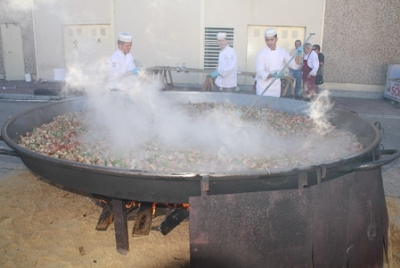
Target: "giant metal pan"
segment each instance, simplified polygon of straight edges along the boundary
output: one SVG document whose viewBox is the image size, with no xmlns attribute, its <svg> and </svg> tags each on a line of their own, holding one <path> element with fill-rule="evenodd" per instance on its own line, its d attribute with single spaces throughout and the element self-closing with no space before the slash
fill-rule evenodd
<svg viewBox="0 0 400 268">
<path fill-rule="evenodd" d="M 42 124 L 51 121 L 54 116 L 73 111 L 84 109 L 86 104 L 86 98 L 81 98 L 52 103 L 26 111 L 11 118 L 3 126 L 1 132 L 2 138 L 12 150 L 0 150 L 4 154 L 17 155 L 29 169 L 47 181 L 69 188 L 85 192 L 121 199 L 145 201 L 149 202 L 188 203 L 189 197 L 202 195 L 202 190 L 208 188 L 208 195 L 240 193 L 298 188 L 300 179 L 303 184 L 309 185 L 336 177 L 338 173 L 356 169 L 373 167 L 386 164 L 399 156 L 399 152 L 392 150 L 390 156 L 380 160 L 377 151 L 381 137 L 380 132 L 375 126 L 366 120 L 352 113 L 341 110 L 333 110 L 332 123 L 339 128 L 346 129 L 357 135 L 364 148 L 361 152 L 342 158 L 322 163 L 316 163 L 312 165 L 269 170 L 236 172 L 226 171 L 214 171 L 202 174 L 193 172 L 179 173 L 152 172 L 144 170 L 136 170 L 98 166 L 57 159 L 28 150 L 17 144 L 20 136 Z M 182 92 L 162 92 L 170 98 L 178 102 L 229 102 L 241 106 L 250 106 L 257 97 L 252 95 L 229 93 Z M 267 105 L 274 109 L 291 113 L 303 113 L 308 107 L 308 103 L 289 99 L 262 97 L 258 102 L 255 108 Z"/>
</svg>

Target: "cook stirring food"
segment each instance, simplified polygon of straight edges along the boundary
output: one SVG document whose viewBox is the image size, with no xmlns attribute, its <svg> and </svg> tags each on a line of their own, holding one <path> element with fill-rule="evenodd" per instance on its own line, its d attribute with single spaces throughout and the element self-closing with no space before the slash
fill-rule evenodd
<svg viewBox="0 0 400 268">
<path fill-rule="evenodd" d="M 131 48 L 132 44 L 132 35 L 127 32 L 120 32 L 119 37 L 117 42 L 118 48 L 112 55 L 109 60 L 109 89 L 112 91 L 117 90 L 121 90 L 123 77 L 130 75 L 136 75 L 139 73 L 140 69 L 136 67 L 134 61 L 133 57 L 130 53 Z"/>
<path fill-rule="evenodd" d="M 264 33 L 266 46 L 260 51 L 256 58 L 256 62 L 255 66 L 256 72 L 256 94 L 260 96 L 274 78 L 278 78 L 274 82 L 263 95 L 265 96 L 280 97 L 281 95 L 281 83 L 280 79 L 283 75 L 283 68 L 290 60 L 289 67 L 293 69 L 298 69 L 300 62 L 300 56 L 304 50 L 300 45 L 297 49 L 297 54 L 294 61 L 290 61 L 291 57 L 285 49 L 276 46 L 278 39 L 276 30 L 273 28 L 267 28 Z"/>
</svg>

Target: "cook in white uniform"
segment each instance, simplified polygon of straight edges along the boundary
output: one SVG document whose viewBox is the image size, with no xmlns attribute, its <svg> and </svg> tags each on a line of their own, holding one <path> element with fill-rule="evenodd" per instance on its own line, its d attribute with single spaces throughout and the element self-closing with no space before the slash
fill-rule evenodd
<svg viewBox="0 0 400 268">
<path fill-rule="evenodd" d="M 132 45 L 132 37 L 130 33 L 126 32 L 120 32 L 119 37 L 117 42 L 118 48 L 112 55 L 109 60 L 109 86 L 110 90 L 120 90 L 122 87 L 122 81 L 125 76 L 134 74 L 138 74 L 140 68 L 136 68 L 134 61 L 133 56 L 129 53 Z"/>
<path fill-rule="evenodd" d="M 278 40 L 276 30 L 273 28 L 267 28 L 264 33 L 266 46 L 261 50 L 257 56 L 256 61 L 255 67 L 256 71 L 256 94 L 261 95 L 262 93 L 275 77 L 277 78 L 264 94 L 266 96 L 280 97 L 281 93 L 281 83 L 280 79 L 283 74 L 281 72 L 286 63 L 290 61 L 291 57 L 285 49 L 276 46 L 277 40 Z M 295 59 L 290 62 L 289 67 L 293 69 L 299 68 L 300 56 L 303 50 L 301 46 L 298 48 L 298 52 Z"/>
<path fill-rule="evenodd" d="M 226 33 L 224 32 L 219 32 L 217 35 L 217 39 L 220 50 L 219 54 L 217 70 L 209 74 L 212 78 L 216 78 L 213 90 L 217 92 L 223 91 L 230 92 L 235 91 L 237 86 L 237 56 L 233 48 L 229 46 Z"/>
</svg>

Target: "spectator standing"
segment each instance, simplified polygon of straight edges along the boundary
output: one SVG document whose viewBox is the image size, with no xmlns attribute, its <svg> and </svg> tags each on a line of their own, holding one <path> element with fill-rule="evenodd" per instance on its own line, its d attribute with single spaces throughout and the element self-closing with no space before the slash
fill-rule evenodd
<svg viewBox="0 0 400 268">
<path fill-rule="evenodd" d="M 304 91 L 303 93 L 304 97 L 309 98 L 310 98 L 316 94 L 316 85 L 315 81 L 317 73 L 319 67 L 319 63 L 318 56 L 316 52 L 312 50 L 312 46 L 309 42 L 303 45 L 304 51 L 304 56 L 302 70 L 302 75 Z"/>
<path fill-rule="evenodd" d="M 324 57 L 323 53 L 320 52 L 321 47 L 317 44 L 312 46 L 314 47 L 312 48 L 318 55 L 319 63 L 319 67 L 316 78 L 316 84 L 318 85 L 323 84 L 323 73 L 324 61 Z"/>
<path fill-rule="evenodd" d="M 300 95 L 300 91 L 302 80 L 302 64 L 298 64 L 300 65 L 296 68 L 289 68 L 289 75 L 293 77 L 295 81 L 295 85 L 294 92 L 295 96 L 299 97 Z M 298 53 L 298 48 L 302 46 L 302 44 L 301 40 L 296 40 L 294 44 L 295 46 L 295 48 L 291 50 L 290 55 L 291 56 L 293 56 Z M 299 62 L 302 63 L 304 57 L 304 53 L 301 53 L 300 56 Z"/>
</svg>

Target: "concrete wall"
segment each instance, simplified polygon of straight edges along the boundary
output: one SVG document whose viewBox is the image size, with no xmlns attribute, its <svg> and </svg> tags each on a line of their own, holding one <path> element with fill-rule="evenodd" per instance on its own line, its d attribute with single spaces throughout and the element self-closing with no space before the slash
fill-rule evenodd
<svg viewBox="0 0 400 268">
<path fill-rule="evenodd" d="M 231 1 L 227 0 L 214 1 L 210 0 L 180 0 L 170 1 L 160 0 L 154 1 L 138 0 L 134 1 L 120 0 L 90 0 L 84 1 L 73 0 L 69 1 L 37 1 L 33 13 L 34 21 L 31 34 L 35 33 L 38 73 L 39 78 L 52 80 L 54 68 L 65 68 L 62 34 L 62 26 L 66 24 L 109 24 L 113 26 L 115 40 L 119 31 L 126 30 L 133 34 L 134 42 L 131 52 L 136 60 L 137 65 L 146 67 L 158 65 L 167 65 L 174 66 L 178 63 L 185 63 L 188 67 L 203 68 L 204 27 L 233 27 L 235 31 L 235 47 L 237 51 L 239 64 L 242 70 L 246 70 L 247 42 L 247 30 L 249 25 L 262 25 L 295 26 L 306 27 L 307 31 L 318 33 L 313 39 L 318 41 L 322 39 L 323 1 L 318 0 L 293 2 L 289 0 L 275 2 L 273 7 L 262 0 L 256 0 L 243 2 L 238 0 Z M 174 78 L 178 81 L 199 83 L 203 82 L 203 77 L 179 74 Z M 302 10 L 306 4 L 312 7 Z M 286 12 L 277 12 L 284 9 Z"/>
<path fill-rule="evenodd" d="M 188 67 L 199 68 L 201 60 L 201 49 L 203 48 L 202 17 L 203 1 L 195 0 L 182 0 L 168 1 L 160 0 L 156 1 L 138 0 L 134 1 L 118 0 L 114 0 L 115 20 L 115 39 L 117 39 L 118 32 L 124 30 L 131 32 L 133 36 L 133 44 L 131 52 L 136 61 L 136 65 L 143 67 L 160 66 L 175 66 L 184 62 Z M 188 75 L 179 74 L 174 75 L 175 81 L 198 82 L 197 75 L 190 74 Z"/>
<path fill-rule="evenodd" d="M 298 1 L 284 0 L 273 2 L 273 8 L 271 2 L 260 0 L 245 1 L 235 0 L 182 0 L 168 1 L 160 0 L 156 1 L 138 0 L 134 1 L 114 0 L 115 20 L 115 32 L 122 30 L 129 30 L 134 35 L 134 43 L 131 51 L 139 66 L 153 66 L 157 65 L 172 66 L 184 62 L 188 67 L 197 68 L 203 68 L 204 27 L 233 27 L 235 32 L 235 41 L 234 46 L 238 56 L 238 64 L 242 70 L 246 70 L 247 44 L 247 30 L 249 25 L 266 25 L 306 27 L 307 33 L 312 32 L 316 33 L 312 42 L 321 42 L 322 38 L 323 16 L 324 1 L 318 0 Z M 179 82 L 188 82 L 203 83 L 203 77 L 174 74 L 174 78 Z M 263 36 L 259 41 L 264 43 Z"/>
<path fill-rule="evenodd" d="M 400 63 L 400 1 L 396 0 L 387 0 L 383 1 L 369 0 L 360 1 L 336 0 L 326 0 L 326 8 L 324 28 L 324 36 L 322 44 L 322 52 L 324 53 L 326 62 L 324 71 L 325 81 L 336 83 L 344 83 L 341 85 L 331 85 L 331 87 L 346 87 L 349 89 L 375 88 L 382 91 L 386 78 L 387 64 L 396 63 Z"/>
<path fill-rule="evenodd" d="M 235 31 L 235 47 L 237 51 L 239 64 L 242 70 L 246 69 L 247 30 L 250 25 L 266 25 L 306 27 L 306 37 L 309 32 L 316 32 L 311 43 L 320 43 L 326 59 L 324 88 L 354 90 L 383 90 L 386 77 L 387 64 L 400 63 L 400 51 L 399 47 L 400 33 L 400 2 L 396 0 L 367 0 L 363 1 L 347 0 L 283 0 L 274 2 L 259 0 L 242 1 L 238 0 L 176 0 L 172 1 L 160 0 L 151 1 L 143 0 L 109 0 L 31 1 L 5 0 L 0 2 L 0 23 L 16 23 L 20 25 L 23 37 L 25 73 L 37 73 L 40 79 L 53 79 L 53 68 L 64 68 L 64 59 L 62 27 L 67 24 L 109 24 L 114 31 L 113 37 L 114 49 L 118 31 L 125 30 L 132 32 L 134 40 L 132 52 L 139 66 L 172 65 L 183 62 L 190 67 L 202 68 L 203 64 L 204 27 L 233 27 Z M 202 77 L 193 76 L 188 78 L 182 74 L 175 76 L 178 81 L 202 82 Z M 0 54 L 0 78 L 4 71 L 3 61 Z M 32 12 L 29 2 L 36 4 Z M 29 4 L 24 7 L 21 3 Z"/>
<path fill-rule="evenodd" d="M 241 69 L 247 71 L 254 71 L 254 66 L 255 62 L 251 62 L 246 61 L 248 46 L 260 47 L 260 44 L 265 45 L 264 37 L 262 33 L 257 45 L 248 42 L 248 26 L 262 26 L 262 30 L 268 26 L 291 27 L 304 27 L 306 30 L 304 38 L 308 37 L 310 33 L 316 33 L 309 41 L 316 44 L 322 41 L 324 2 L 320 0 L 298 1 L 283 0 L 274 2 L 259 0 L 253 0 L 244 2 L 239 0 L 224 0 L 216 1 L 206 0 L 204 3 L 204 27 L 220 26 L 233 27 L 235 30 L 235 41 L 234 45 L 238 58 L 238 66 L 242 67 Z M 278 36 L 278 46 L 282 46 L 283 39 Z M 287 50 L 290 51 L 294 45 L 294 41 Z M 300 40 L 304 40 L 302 36 Z"/>
<path fill-rule="evenodd" d="M 36 38 L 38 72 L 39 78 L 53 80 L 54 69 L 65 68 L 63 44 L 63 25 L 74 24 L 111 24 L 110 0 L 86 0 L 84 1 L 72 0 L 70 1 L 44 1 L 38 2 L 34 12 L 34 27 Z"/>
<path fill-rule="evenodd" d="M 198 61 L 199 57 L 198 52 L 203 43 L 199 42 L 203 39 L 200 33 L 201 13 L 200 13 L 202 1 L 194 0 L 154 1 L 139 0 L 135 1 L 115 0 L 115 24 L 116 40 L 118 32 L 125 29 L 133 34 L 133 45 L 132 52 L 139 64 L 147 67 L 157 65 L 174 65 L 179 62 L 185 62 L 188 66 Z"/>
</svg>

